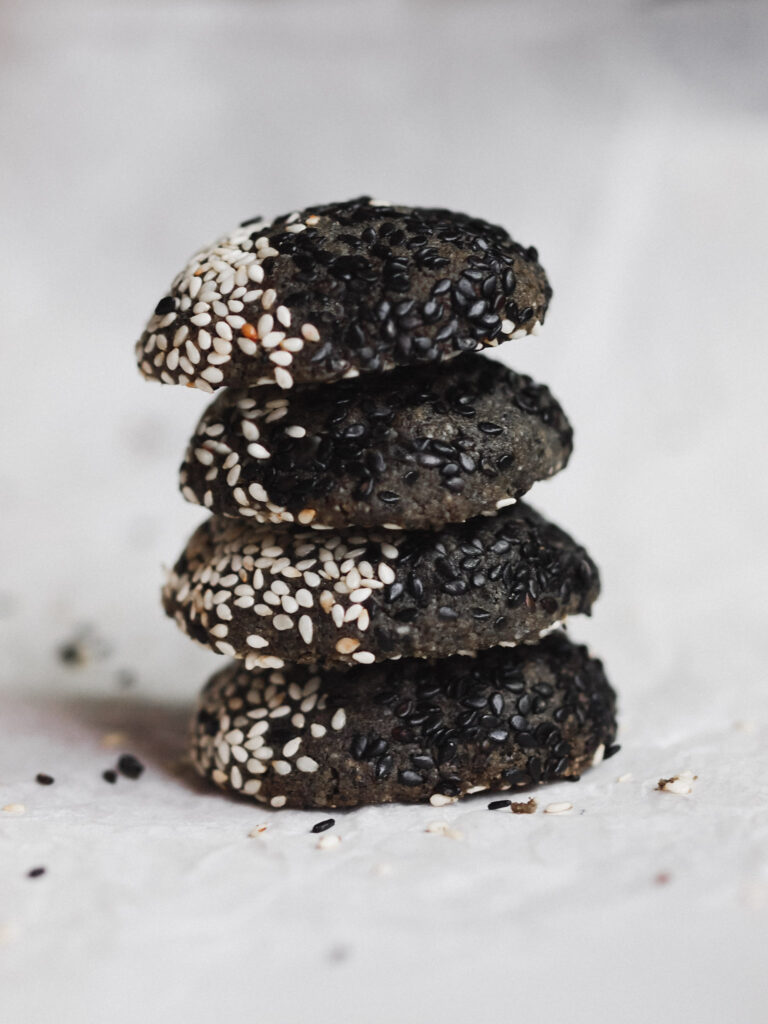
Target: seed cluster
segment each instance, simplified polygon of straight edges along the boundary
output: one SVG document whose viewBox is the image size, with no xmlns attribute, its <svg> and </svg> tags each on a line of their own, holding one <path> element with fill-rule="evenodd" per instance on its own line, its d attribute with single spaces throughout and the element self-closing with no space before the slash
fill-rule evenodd
<svg viewBox="0 0 768 1024">
<path fill-rule="evenodd" d="M 531 333 L 543 322 L 552 293 L 535 249 L 516 244 L 502 227 L 447 210 L 394 206 L 365 198 L 314 207 L 283 216 L 268 225 L 261 217 L 243 223 L 233 232 L 195 254 L 159 302 L 135 350 L 143 376 L 170 384 L 184 384 L 210 391 L 222 386 L 273 383 L 286 390 L 296 382 L 330 381 L 407 364 L 430 363 Z"/>
<path fill-rule="evenodd" d="M 164 591 L 165 609 L 191 637 L 223 654 L 246 659 L 246 667 L 282 667 L 285 662 L 361 663 L 402 656 L 432 657 L 534 639 L 569 613 L 588 612 L 599 591 L 598 570 L 583 548 L 521 501 L 491 517 L 481 517 L 434 531 L 355 530 L 317 531 L 289 526 L 254 526 L 249 521 L 213 516 L 199 527 L 170 575 Z"/>
<path fill-rule="evenodd" d="M 572 430 L 562 410 L 547 388 L 480 355 L 468 354 L 438 367 L 410 369 L 329 386 L 301 386 L 286 395 L 275 388 L 224 390 L 204 414 L 193 435 L 180 472 L 183 496 L 217 513 L 250 518 L 255 522 L 293 523 L 342 527 L 352 523 L 362 526 L 397 525 L 423 529 L 448 521 L 460 522 L 510 502 L 525 493 L 535 481 L 552 475 L 565 465 L 572 449 Z"/>
<path fill-rule="evenodd" d="M 428 801 L 438 806 L 483 789 L 512 790 L 578 774 L 615 750 L 615 697 L 600 663 L 553 630 L 568 614 L 588 613 L 601 588 L 597 568 L 582 546 L 518 499 L 536 482 L 562 470 L 572 453 L 572 427 L 547 388 L 475 352 L 538 331 L 552 294 L 535 249 L 523 248 L 498 226 L 447 210 L 386 205 L 365 197 L 296 212 L 271 222 L 256 218 L 193 257 L 160 301 L 136 348 L 144 377 L 221 392 L 202 415 L 179 471 L 182 494 L 212 513 L 191 537 L 162 589 L 164 609 L 193 640 L 234 660 L 205 686 L 195 720 L 192 756 L 198 770 L 216 784 L 271 806 L 331 808 L 392 801 Z M 124 777 L 138 778 L 144 766 L 126 754 L 116 766 Z M 532 814 L 536 802 L 492 801 L 490 807 Z M 319 849 L 339 843 L 339 834 L 320 837 Z M 311 830 L 325 833 L 335 821 L 324 817 Z"/>
<path fill-rule="evenodd" d="M 371 667 L 321 669 L 315 665 L 292 665 L 284 670 L 248 670 L 236 660 L 212 678 L 203 692 L 194 725 L 193 756 L 198 769 L 222 788 L 230 788 L 273 806 L 347 807 L 361 803 L 425 800 L 435 793 L 453 799 L 478 788 L 509 790 L 582 774 L 601 744 L 610 750 L 615 734 L 615 697 L 600 662 L 556 632 L 536 646 L 489 649 L 474 657 L 454 656 L 437 662 L 420 659 L 383 662 Z"/>
</svg>

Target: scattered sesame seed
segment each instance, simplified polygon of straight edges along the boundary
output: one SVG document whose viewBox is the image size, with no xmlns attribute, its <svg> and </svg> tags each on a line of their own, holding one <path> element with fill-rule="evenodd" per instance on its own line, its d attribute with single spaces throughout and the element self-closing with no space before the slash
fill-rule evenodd
<svg viewBox="0 0 768 1024">
<path fill-rule="evenodd" d="M 544 809 L 544 813 L 556 815 L 559 814 L 565 814 L 573 810 L 573 804 L 569 802 L 564 801 L 562 802 L 556 802 L 548 804 Z"/>
<path fill-rule="evenodd" d="M 335 825 L 335 819 L 330 818 L 319 821 L 311 827 L 311 833 L 321 833 L 331 828 Z"/>
</svg>

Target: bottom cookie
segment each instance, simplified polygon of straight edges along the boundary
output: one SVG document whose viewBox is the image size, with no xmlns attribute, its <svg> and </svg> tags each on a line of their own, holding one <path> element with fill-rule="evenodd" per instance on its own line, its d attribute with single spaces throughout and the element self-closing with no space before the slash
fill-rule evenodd
<svg viewBox="0 0 768 1024">
<path fill-rule="evenodd" d="M 192 757 L 199 772 L 219 786 L 276 807 L 335 808 L 391 802 L 422 802 L 437 794 L 455 798 L 480 789 L 511 789 L 559 779 L 576 779 L 600 750 L 611 746 L 616 733 L 615 694 L 605 676 L 601 662 L 557 632 L 534 646 L 496 647 L 471 656 L 455 656 L 436 661 L 404 659 L 351 668 L 318 669 L 310 665 L 292 665 L 280 670 L 248 670 L 237 660 L 212 677 L 202 692 L 193 730 Z"/>
</svg>

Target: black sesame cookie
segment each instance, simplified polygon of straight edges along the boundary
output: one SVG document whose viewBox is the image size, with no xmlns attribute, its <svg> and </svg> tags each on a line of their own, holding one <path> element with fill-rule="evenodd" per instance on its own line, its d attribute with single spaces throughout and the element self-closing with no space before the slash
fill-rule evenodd
<svg viewBox="0 0 768 1024">
<path fill-rule="evenodd" d="M 546 387 L 480 355 L 468 354 L 436 367 L 410 368 L 333 385 L 301 386 L 287 394 L 276 388 L 223 391 L 205 412 L 188 447 L 180 475 L 181 491 L 187 499 L 224 515 L 250 517 L 256 522 L 294 522 L 335 527 L 388 525 L 424 528 L 465 520 L 505 505 L 526 492 L 534 482 L 552 475 L 564 467 L 572 449 L 572 431 L 564 414 Z"/>
<path fill-rule="evenodd" d="M 212 390 L 219 387 L 275 383 L 282 388 L 389 370 L 401 364 L 431 363 L 532 332 L 544 319 L 552 292 L 535 250 L 515 243 L 503 228 L 450 210 L 384 205 L 365 198 L 319 206 L 277 218 L 271 225 L 256 218 L 194 255 L 159 303 L 136 347 L 138 365 L 146 378 Z"/>
<path fill-rule="evenodd" d="M 253 525 L 246 520 L 213 515 L 196 530 L 168 578 L 162 594 L 165 610 L 189 636 L 214 650 L 246 661 L 246 667 L 282 667 L 284 662 L 367 663 L 400 656 L 439 657 L 498 645 L 536 641 L 543 632 L 570 613 L 588 612 L 599 591 L 598 570 L 583 548 L 528 506 L 520 502 L 491 517 L 481 517 L 435 531 L 355 530 L 321 531 L 284 526 Z"/>
<path fill-rule="evenodd" d="M 218 785 L 275 807 L 320 808 L 458 797 L 480 789 L 511 789 L 559 779 L 575 779 L 612 744 L 616 733 L 615 696 L 600 663 L 558 631 L 535 646 L 487 649 L 475 657 L 455 656 L 436 662 L 413 658 L 348 669 L 295 665 L 284 670 L 247 670 L 240 661 L 230 664 L 211 679 L 202 693 L 193 728 L 192 757 L 198 771 Z"/>
</svg>

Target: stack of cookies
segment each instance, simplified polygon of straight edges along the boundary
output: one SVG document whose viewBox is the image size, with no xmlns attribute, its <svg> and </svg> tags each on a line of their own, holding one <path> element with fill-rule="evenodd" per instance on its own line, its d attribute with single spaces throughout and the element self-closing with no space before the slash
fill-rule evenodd
<svg viewBox="0 0 768 1024">
<path fill-rule="evenodd" d="M 569 614 L 588 613 L 599 592 L 598 570 L 582 546 L 519 499 L 532 485 L 565 467 L 572 448 L 572 428 L 549 390 L 476 352 L 536 332 L 552 294 L 535 249 L 521 247 L 502 228 L 451 211 L 386 205 L 365 198 L 300 211 L 268 223 L 254 219 L 193 257 L 160 301 L 136 349 L 144 377 L 219 393 L 198 423 L 181 468 L 181 492 L 211 513 L 191 537 L 162 591 L 165 610 L 192 639 L 232 659 L 204 687 L 193 728 L 192 757 L 200 772 L 218 785 L 275 807 L 342 807 L 393 801 L 444 801 L 484 789 L 514 789 L 560 778 L 574 778 L 613 747 L 615 698 L 600 663 L 554 628 Z"/>
</svg>

